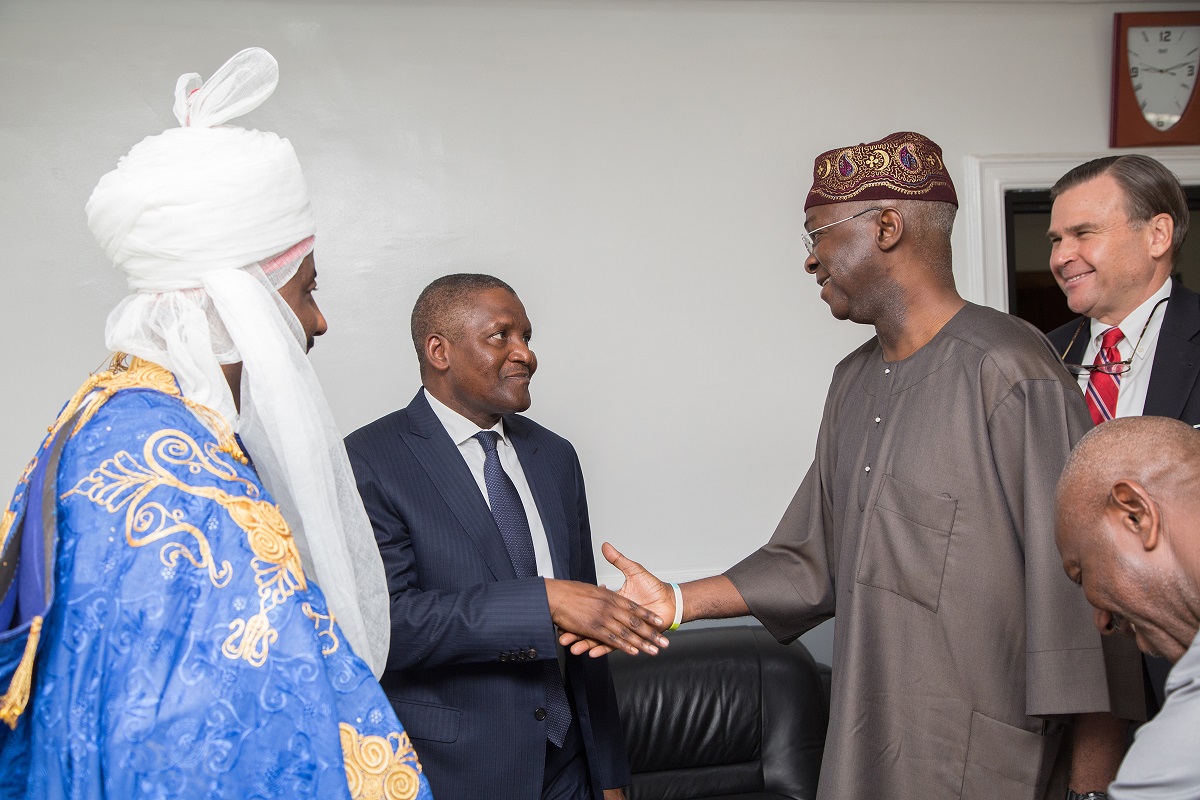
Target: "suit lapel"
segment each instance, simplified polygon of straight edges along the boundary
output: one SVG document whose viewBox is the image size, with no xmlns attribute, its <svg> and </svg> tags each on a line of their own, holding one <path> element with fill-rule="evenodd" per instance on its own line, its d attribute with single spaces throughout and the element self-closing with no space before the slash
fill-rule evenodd
<svg viewBox="0 0 1200 800">
<path fill-rule="evenodd" d="M 1196 341 L 1200 333 L 1200 297 L 1175 281 L 1159 335 L 1143 414 L 1179 419 L 1200 373 L 1200 344 Z"/>
<path fill-rule="evenodd" d="M 510 414 L 504 419 L 505 430 L 516 451 L 527 482 L 533 495 L 548 540 L 555 576 L 559 578 L 569 578 L 571 574 L 569 567 L 571 557 L 567 523 L 563 509 L 561 492 L 555 482 L 553 473 L 532 434 L 532 430 L 523 418 Z"/>
<path fill-rule="evenodd" d="M 400 434 L 428 475 L 462 526 L 478 547 L 485 562 L 497 580 L 515 579 L 516 575 L 497 526 L 468 466 L 444 427 L 433 412 L 422 390 L 417 395 L 406 410 L 409 423 L 408 430 L 402 430 Z"/>
</svg>

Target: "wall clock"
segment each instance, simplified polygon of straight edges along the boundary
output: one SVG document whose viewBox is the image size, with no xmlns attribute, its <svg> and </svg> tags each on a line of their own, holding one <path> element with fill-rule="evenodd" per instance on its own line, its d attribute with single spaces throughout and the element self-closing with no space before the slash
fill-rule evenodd
<svg viewBox="0 0 1200 800">
<path fill-rule="evenodd" d="M 1200 98 L 1195 90 L 1200 71 L 1200 10 L 1150 13 L 1119 13 L 1114 15 L 1114 29 L 1110 147 L 1200 144 Z"/>
</svg>

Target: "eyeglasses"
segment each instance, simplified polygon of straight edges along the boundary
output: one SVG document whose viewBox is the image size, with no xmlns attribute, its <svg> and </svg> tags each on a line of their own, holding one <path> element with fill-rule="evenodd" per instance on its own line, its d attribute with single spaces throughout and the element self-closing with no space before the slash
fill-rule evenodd
<svg viewBox="0 0 1200 800">
<path fill-rule="evenodd" d="M 810 231 L 801 231 L 801 239 L 806 249 L 810 256 L 815 256 L 816 244 L 813 234 L 842 223 L 856 218 L 873 211 L 881 211 L 882 207 L 875 207 L 866 209 L 858 213 L 853 215 Z"/>
<path fill-rule="evenodd" d="M 1067 346 L 1062 352 L 1063 366 L 1072 374 L 1077 376 L 1094 372 L 1100 372 L 1105 374 L 1116 375 L 1124 374 L 1130 370 L 1133 359 L 1137 354 L 1142 340 L 1155 313 L 1170 298 L 1162 298 L 1153 307 L 1134 347 L 1129 359 L 1122 361 L 1088 365 L 1065 363 L 1065 355 L 1070 351 L 1082 329 L 1091 323 L 1086 316 L 1080 323 Z"/>
</svg>

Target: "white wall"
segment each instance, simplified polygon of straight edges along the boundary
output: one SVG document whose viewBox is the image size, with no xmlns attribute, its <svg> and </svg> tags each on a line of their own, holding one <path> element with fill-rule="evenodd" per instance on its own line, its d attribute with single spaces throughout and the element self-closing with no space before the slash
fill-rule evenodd
<svg viewBox="0 0 1200 800">
<path fill-rule="evenodd" d="M 15 479 L 61 404 L 104 358 L 103 319 L 125 290 L 86 230 L 82 208 L 93 185 L 136 140 L 175 124 L 170 109 L 176 76 L 194 70 L 206 76 L 239 48 L 260 44 L 279 58 L 282 78 L 274 98 L 242 122 L 290 137 L 306 169 L 319 221 L 320 300 L 332 327 L 312 355 L 345 432 L 406 403 L 419 384 L 406 319 L 419 288 L 446 271 L 491 271 L 515 285 L 533 318 L 540 362 L 531 414 L 576 442 L 588 478 L 596 542 L 608 539 L 668 578 L 684 579 L 721 570 L 766 540 L 811 459 L 824 393 L 835 362 L 872 332 L 831 318 L 802 267 L 802 205 L 816 152 L 909 128 L 937 139 L 961 190 L 964 158 L 970 154 L 1099 151 L 1106 147 L 1112 14 L 1137 3 L 839 3 L 667 0 L 456 2 L 182 2 L 178 0 L 9 0 L 0 3 L 0 240 L 5 244 L 0 312 L 8 344 L 0 426 L 0 475 Z M 1196 8 L 1199 4 L 1162 2 L 1155 7 Z"/>
</svg>

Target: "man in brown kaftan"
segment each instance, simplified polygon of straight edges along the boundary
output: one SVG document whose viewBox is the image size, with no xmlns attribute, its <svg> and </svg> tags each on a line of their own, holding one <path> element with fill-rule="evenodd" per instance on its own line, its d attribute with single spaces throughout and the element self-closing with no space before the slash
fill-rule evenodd
<svg viewBox="0 0 1200 800">
<path fill-rule="evenodd" d="M 725 573 L 757 618 L 778 638 L 789 641 L 836 612 L 833 706 L 821 777 L 821 797 L 865 797 L 880 791 L 892 798 L 1043 797 L 1060 739 L 1058 717 L 1110 709 L 1102 645 L 1076 587 L 1061 579 L 1053 535 L 1054 487 L 1073 443 L 1091 426 L 1079 394 L 1038 335 L 1015 317 L 967 303 L 922 347 L 907 358 L 889 363 L 877 339 L 866 344 L 838 365 L 827 401 L 814 463 L 768 545 Z M 1125 666 L 1136 681 L 1139 666 L 1133 653 Z M 1103 789 L 1110 777 L 1086 786 Z"/>
<path fill-rule="evenodd" d="M 835 317 L 873 325 L 878 335 L 839 363 L 828 395 L 813 464 L 769 543 L 723 575 L 675 587 L 661 582 L 607 545 L 605 555 L 627 575 L 624 591 L 666 618 L 681 620 L 754 614 L 779 640 L 788 641 L 837 613 L 830 725 L 818 795 L 822 800 L 875 797 L 903 800 L 1046 797 L 1058 755 L 1064 756 L 1053 797 L 1102 797 L 1124 750 L 1124 724 L 1107 712 L 1136 717 L 1142 697 L 1136 652 L 1106 654 L 1086 602 L 1063 575 L 1054 539 L 1054 487 L 1073 444 L 1092 425 L 1078 389 L 1042 335 L 1019 319 L 963 301 L 954 288 L 949 238 L 957 202 L 937 144 L 918 134 L 900 132 L 875 143 L 835 150 L 818 157 L 806 211 L 806 269 L 815 276 Z M 577 651 L 591 645 L 566 637 Z M 1070 767 L 1070 795 L 1062 784 Z"/>
</svg>

